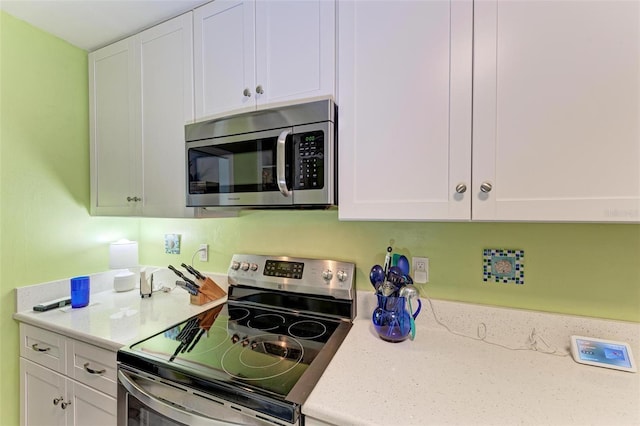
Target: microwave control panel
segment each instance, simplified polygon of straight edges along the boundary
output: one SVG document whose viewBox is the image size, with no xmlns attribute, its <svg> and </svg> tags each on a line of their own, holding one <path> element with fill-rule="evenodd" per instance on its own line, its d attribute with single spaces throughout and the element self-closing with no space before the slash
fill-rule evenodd
<svg viewBox="0 0 640 426">
<path fill-rule="evenodd" d="M 325 136 L 323 131 L 318 130 L 293 135 L 295 166 L 295 176 L 293 189 L 301 190 L 310 189 L 322 189 L 324 186 Z"/>
</svg>

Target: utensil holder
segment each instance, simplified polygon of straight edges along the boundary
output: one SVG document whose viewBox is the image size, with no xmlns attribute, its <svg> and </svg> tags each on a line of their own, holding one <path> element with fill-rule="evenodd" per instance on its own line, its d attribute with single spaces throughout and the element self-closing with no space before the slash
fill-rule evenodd
<svg viewBox="0 0 640 426">
<path fill-rule="evenodd" d="M 404 341 L 408 338 L 411 332 L 411 320 L 416 318 L 420 312 L 421 308 L 421 302 L 417 298 L 418 308 L 412 315 L 406 310 L 406 304 L 407 300 L 405 297 L 385 296 L 377 293 L 378 305 L 374 310 L 372 316 L 372 322 L 375 330 L 379 337 L 386 341 L 395 343 Z"/>
<path fill-rule="evenodd" d="M 207 277 L 205 280 L 196 280 L 200 286 L 198 295 L 190 295 L 190 303 L 194 305 L 202 305 L 220 299 L 228 294 L 211 279 L 212 278 Z"/>
</svg>

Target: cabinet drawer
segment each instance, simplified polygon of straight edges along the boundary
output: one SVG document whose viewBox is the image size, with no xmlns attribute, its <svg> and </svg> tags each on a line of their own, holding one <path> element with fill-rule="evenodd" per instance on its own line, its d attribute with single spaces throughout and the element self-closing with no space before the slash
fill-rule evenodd
<svg viewBox="0 0 640 426">
<path fill-rule="evenodd" d="M 114 397 L 117 395 L 117 381 L 116 370 L 117 366 L 116 357 L 116 352 L 101 348 L 72 339 L 68 339 L 67 344 L 67 375 L 76 380 L 98 390 Z"/>
<path fill-rule="evenodd" d="M 20 356 L 58 372 L 66 375 L 65 354 L 65 338 L 58 334 L 39 328 L 24 324 L 20 324 Z"/>
</svg>

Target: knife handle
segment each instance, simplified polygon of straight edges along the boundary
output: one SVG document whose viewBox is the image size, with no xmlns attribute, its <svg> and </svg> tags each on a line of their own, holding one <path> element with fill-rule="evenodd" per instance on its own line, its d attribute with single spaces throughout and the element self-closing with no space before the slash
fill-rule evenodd
<svg viewBox="0 0 640 426">
<path fill-rule="evenodd" d="M 171 265 L 167 267 L 171 270 L 184 281 L 194 286 L 195 286 L 196 289 L 200 287 L 199 285 L 189 278 L 187 277 L 181 272 Z"/>
<path fill-rule="evenodd" d="M 171 265 L 168 265 L 168 268 L 173 271 L 176 275 L 183 279 L 185 278 L 184 274 Z"/>
<path fill-rule="evenodd" d="M 176 285 L 179 287 L 183 288 L 185 290 L 190 294 L 195 296 L 198 295 L 198 290 L 194 288 L 189 286 L 186 282 L 182 281 L 176 281 Z"/>
<path fill-rule="evenodd" d="M 197 279 L 202 280 L 204 280 L 206 277 L 193 267 L 184 263 L 182 263 L 181 266 L 187 270 L 190 274 L 194 275 Z"/>
</svg>

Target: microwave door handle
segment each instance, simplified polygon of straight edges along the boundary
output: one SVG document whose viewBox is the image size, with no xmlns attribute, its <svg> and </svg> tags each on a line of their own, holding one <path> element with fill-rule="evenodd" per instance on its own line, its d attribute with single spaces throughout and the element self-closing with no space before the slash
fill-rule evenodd
<svg viewBox="0 0 640 426">
<path fill-rule="evenodd" d="M 287 188 L 285 171 L 286 159 L 285 152 L 286 154 L 286 140 L 287 136 L 291 133 L 291 130 L 285 130 L 278 135 L 276 150 L 276 174 L 277 182 L 279 190 L 285 197 L 289 197 L 291 195 L 291 191 Z"/>
</svg>

